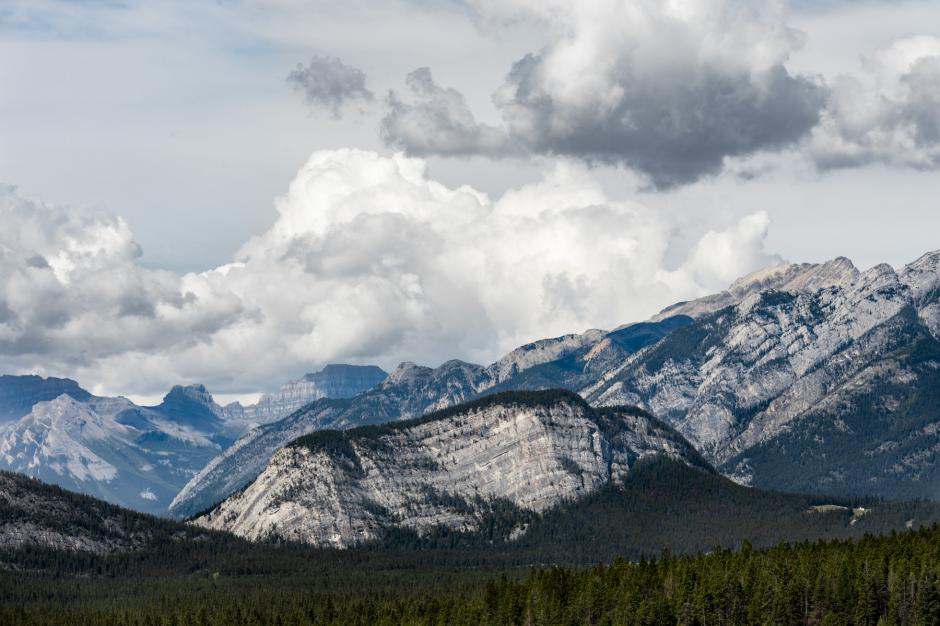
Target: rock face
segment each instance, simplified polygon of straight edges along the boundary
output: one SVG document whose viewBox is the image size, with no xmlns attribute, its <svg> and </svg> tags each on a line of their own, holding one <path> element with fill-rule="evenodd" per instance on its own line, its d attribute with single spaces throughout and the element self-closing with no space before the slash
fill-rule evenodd
<svg viewBox="0 0 940 626">
<path fill-rule="evenodd" d="M 899 274 L 899 278 L 910 290 L 914 305 L 917 309 L 920 318 L 935 338 L 940 338 L 940 251 L 935 251 L 924 255 L 920 258 L 907 266 Z"/>
<path fill-rule="evenodd" d="M 260 473 L 276 450 L 303 434 L 322 429 L 340 429 L 420 416 L 428 412 L 443 409 L 499 390 L 565 388 L 573 390 L 582 386 L 586 380 L 594 380 L 607 364 L 620 361 L 628 355 L 654 342 L 692 319 L 680 317 L 661 322 L 638 324 L 609 333 L 593 330 L 580 335 L 571 335 L 534 342 L 519 348 L 487 367 L 456 360 L 449 361 L 436 368 L 423 367 L 410 362 L 402 363 L 380 385 L 347 401 L 322 399 L 278 421 L 254 429 L 214 459 L 185 486 L 171 503 L 170 512 L 176 517 L 190 517 L 213 505 L 248 483 Z"/>
<path fill-rule="evenodd" d="M 794 288 L 754 292 L 735 305 L 701 317 L 620 364 L 581 392 L 594 405 L 630 403 L 643 406 L 676 427 L 721 471 L 741 482 L 766 487 L 836 493 L 939 498 L 940 494 L 940 345 L 931 326 L 936 304 L 937 265 L 935 254 L 926 256 L 898 272 L 883 264 L 859 275 L 849 271 L 828 272 L 819 283 L 804 274 Z"/>
<path fill-rule="evenodd" d="M 383 382 L 387 377 L 387 373 L 375 366 L 361 366 L 341 364 L 330 364 L 319 372 L 307 374 L 298 380 L 288 382 L 275 393 L 263 395 L 256 404 L 247 406 L 235 403 L 226 406 L 224 410 L 229 419 L 238 420 L 255 425 L 268 423 L 282 418 L 310 403 L 321 398 L 349 398 L 364 392 Z"/>
<path fill-rule="evenodd" d="M 251 539 L 280 538 L 321 546 L 344 547 L 381 538 L 389 529 L 408 529 L 420 535 L 441 527 L 473 533 L 497 503 L 523 511 L 539 512 L 590 493 L 608 483 L 622 481 L 639 459 L 658 454 L 707 470 L 707 465 L 680 435 L 645 412 L 625 407 L 595 411 L 576 395 L 566 392 L 513 393 L 509 392 L 409 421 L 345 431 L 323 431 L 304 436 L 278 451 L 253 483 L 194 522 L 201 526 L 226 530 Z"/>
</svg>

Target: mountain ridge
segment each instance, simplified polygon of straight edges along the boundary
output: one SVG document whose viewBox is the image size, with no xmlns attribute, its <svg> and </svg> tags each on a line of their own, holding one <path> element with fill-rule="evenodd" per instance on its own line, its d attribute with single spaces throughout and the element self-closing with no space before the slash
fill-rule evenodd
<svg viewBox="0 0 940 626">
<path fill-rule="evenodd" d="M 464 532 L 477 532 L 481 519 L 498 507 L 537 513 L 585 495 L 610 482 L 620 483 L 639 459 L 657 453 L 705 471 L 713 471 L 680 435 L 645 412 L 628 407 L 593 409 L 578 395 L 562 390 L 532 392 L 505 392 L 405 421 L 345 430 L 320 430 L 294 440 L 276 452 L 260 475 L 245 489 L 229 498 L 193 523 L 257 540 L 274 537 L 321 546 L 343 547 L 380 539 L 389 529 L 402 528 L 422 534 L 442 526 Z M 524 534 L 524 526 L 511 531 Z"/>
</svg>

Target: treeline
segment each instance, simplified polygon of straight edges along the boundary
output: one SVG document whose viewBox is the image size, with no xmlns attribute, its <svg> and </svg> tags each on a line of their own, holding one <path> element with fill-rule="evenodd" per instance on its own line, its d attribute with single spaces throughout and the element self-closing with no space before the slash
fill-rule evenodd
<svg viewBox="0 0 940 626">
<path fill-rule="evenodd" d="M 153 626 L 401 624 L 563 625 L 755 624 L 800 625 L 934 626 L 940 623 L 940 525 L 927 529 L 859 540 L 784 545 L 761 551 L 746 545 L 738 551 L 718 550 L 705 556 L 677 557 L 667 555 L 633 563 L 620 559 L 610 564 L 581 569 L 550 568 L 492 574 L 476 570 L 431 569 L 371 571 L 344 569 L 307 575 L 275 576 L 222 576 L 213 574 L 145 579 L 76 578 L 4 574 L 0 576 L 0 623 L 24 625 L 126 625 Z"/>
</svg>

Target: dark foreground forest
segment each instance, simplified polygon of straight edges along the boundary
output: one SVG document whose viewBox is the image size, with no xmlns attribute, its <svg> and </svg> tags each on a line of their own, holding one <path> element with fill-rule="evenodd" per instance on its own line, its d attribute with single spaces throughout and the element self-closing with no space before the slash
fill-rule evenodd
<svg viewBox="0 0 940 626">
<path fill-rule="evenodd" d="M 274 550 L 263 574 L 198 571 L 183 575 L 146 575 L 123 577 L 89 571 L 81 575 L 9 573 L 0 575 L 0 623 L 23 625 L 163 625 L 476 624 L 781 624 L 940 625 L 940 525 L 925 529 L 857 540 L 783 545 L 768 549 L 719 550 L 703 556 L 673 557 L 665 554 L 656 559 L 580 568 L 548 568 L 488 570 L 397 566 L 388 560 L 358 561 L 362 556 L 339 557 L 319 563 Z"/>
<path fill-rule="evenodd" d="M 0 523 L 9 537 L 69 538 L 70 544 L 0 546 L 0 624 L 185 626 L 189 625 L 436 624 L 782 624 L 940 625 L 940 505 L 928 502 L 888 502 L 783 494 L 743 488 L 718 475 L 659 460 L 638 466 L 624 486 L 602 490 L 572 505 L 520 520 L 518 511 L 496 509 L 480 533 L 391 534 L 376 544 L 348 550 L 318 550 L 295 544 L 253 544 L 232 535 L 147 516 L 13 474 L 0 473 L 6 497 L 0 499 Z M 500 538 L 523 520 L 529 525 L 525 535 L 511 542 Z M 99 552 L 64 549 L 62 545 L 90 546 Z"/>
</svg>

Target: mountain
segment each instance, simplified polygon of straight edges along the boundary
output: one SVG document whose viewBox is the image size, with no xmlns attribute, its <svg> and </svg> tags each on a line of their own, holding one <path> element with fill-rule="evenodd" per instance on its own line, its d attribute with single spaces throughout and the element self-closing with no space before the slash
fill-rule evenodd
<svg viewBox="0 0 940 626">
<path fill-rule="evenodd" d="M 242 431 L 224 420 L 220 413 L 221 409 L 201 385 L 174 387 L 157 407 L 139 407 L 127 399 L 63 393 L 51 400 L 36 402 L 25 416 L 0 427 L 0 468 L 19 472 L 140 511 L 161 513 L 184 484 L 213 457 L 231 444 Z"/>
<path fill-rule="evenodd" d="M 739 279 L 725 292 L 668 308 L 648 322 L 534 342 L 487 367 L 452 360 L 435 369 L 404 363 L 382 385 L 343 404 L 317 404 L 250 433 L 193 479 L 173 502 L 174 515 L 192 515 L 248 483 L 278 448 L 305 432 L 413 417 L 487 394 L 507 390 L 562 388 L 579 391 L 592 405 L 636 404 L 674 424 L 721 471 L 739 481 L 773 488 L 825 492 L 940 498 L 933 478 L 940 450 L 934 438 L 940 418 L 932 408 L 936 361 L 930 356 L 940 330 L 940 254 L 934 251 L 896 272 L 885 264 L 862 273 L 843 256 L 822 264 L 782 264 Z"/>
<path fill-rule="evenodd" d="M 79 401 L 87 399 L 92 395 L 80 387 L 76 381 L 68 379 L 56 378 L 45 378 L 33 375 L 22 376 L 2 375 L 0 379 L 0 425 L 17 419 L 29 413 L 34 405 L 39 402 L 53 400 L 64 393 Z"/>
<path fill-rule="evenodd" d="M 374 366 L 362 366 L 342 364 L 329 364 L 317 373 L 308 373 L 298 380 L 288 382 L 275 393 L 262 395 L 255 405 L 244 406 L 237 402 L 228 405 L 223 409 L 227 418 L 255 425 L 268 423 L 284 417 L 314 401 L 323 398 L 349 398 L 364 392 L 383 382 L 389 376 L 381 368 Z"/>
<path fill-rule="evenodd" d="M 852 272 L 840 258 L 815 270 L 836 267 L 821 284 L 806 281 L 788 290 L 771 289 L 751 293 L 736 304 L 704 315 L 629 358 L 580 392 L 593 405 L 635 404 L 646 408 L 677 428 L 717 469 L 743 483 L 769 488 L 842 494 L 868 494 L 890 497 L 940 498 L 940 345 L 937 322 L 940 253 L 930 253 L 897 272 L 885 264 L 864 272 Z"/>
<path fill-rule="evenodd" d="M 497 391 L 519 389 L 579 388 L 584 380 L 592 380 L 602 363 L 618 362 L 628 355 L 656 341 L 676 328 L 692 321 L 690 317 L 678 317 L 659 322 L 638 324 L 609 333 L 595 330 L 532 342 L 515 349 L 499 360 L 486 367 L 453 359 L 434 369 L 408 362 L 402 363 L 379 385 L 353 398 L 341 400 L 321 399 L 278 421 L 253 429 L 208 464 L 183 488 L 170 505 L 170 512 L 176 517 L 190 517 L 215 504 L 255 478 L 278 449 L 297 437 L 316 430 L 346 428 L 420 416 L 428 412 L 442 409 Z"/>
<path fill-rule="evenodd" d="M 618 365 L 627 357 L 646 347 L 656 343 L 671 332 L 692 322 L 693 318 L 683 315 L 676 315 L 654 322 L 643 322 L 624 326 L 608 333 L 603 333 L 593 341 L 584 344 L 552 360 L 536 364 L 505 379 L 487 391 L 492 392 L 511 390 L 531 390 L 561 388 L 576 391 L 598 379 L 603 373 Z"/>
<path fill-rule="evenodd" d="M 140 407 L 124 397 L 110 398 L 93 396 L 72 380 L 31 376 L 0 376 L 0 468 L 19 472 L 140 511 L 164 515 L 169 504 L 190 479 L 259 420 L 277 419 L 318 397 L 355 395 L 387 378 L 385 372 L 374 366 L 331 365 L 284 386 L 278 393 L 263 396 L 258 404 L 245 408 L 240 405 L 219 406 L 203 385 L 174 386 L 157 406 Z"/>
<path fill-rule="evenodd" d="M 194 521 L 198 526 L 229 531 L 254 541 L 299 542 L 320 547 L 364 547 L 376 551 L 420 550 L 425 559 L 444 564 L 456 559 L 519 565 L 550 562 L 597 563 L 618 554 L 634 558 L 667 550 L 683 553 L 743 544 L 772 545 L 782 540 L 797 541 L 852 537 L 940 523 L 940 504 L 923 502 L 898 503 L 779 493 L 741 486 L 717 474 L 680 435 L 642 410 L 629 407 L 591 408 L 576 394 L 560 391 L 504 392 L 415 419 L 342 431 L 319 431 L 299 438 L 277 452 L 258 479 Z"/>
<path fill-rule="evenodd" d="M 683 438 L 645 412 L 625 407 L 594 410 L 574 393 L 559 391 L 501 393 L 417 419 L 342 431 L 319 431 L 299 438 L 277 452 L 255 481 L 194 522 L 201 526 L 229 531 L 251 539 L 277 538 L 322 546 L 343 547 L 378 540 L 391 529 L 406 529 L 422 535 L 442 527 L 463 532 L 478 532 L 484 519 L 499 508 L 538 513 L 583 496 L 609 483 L 621 483 L 640 459 L 657 453 L 708 471 L 708 466 Z M 524 534 L 524 525 L 513 531 Z"/>
<path fill-rule="evenodd" d="M 655 322 L 679 315 L 694 317 L 700 317 L 739 303 L 751 295 L 770 290 L 811 293 L 827 287 L 844 285 L 855 281 L 860 273 L 848 258 L 839 257 L 825 263 L 819 264 L 804 263 L 796 264 L 786 262 L 762 269 L 738 279 L 725 291 L 688 302 L 682 302 L 669 306 L 650 320 Z"/>
<path fill-rule="evenodd" d="M 69 553 L 82 552 L 101 556 L 150 549 L 161 543 L 176 543 L 199 542 L 210 537 L 210 532 L 133 512 L 91 497 L 71 492 L 19 474 L 0 471 L 0 569 L 18 569 L 38 550 Z"/>
<path fill-rule="evenodd" d="M 776 546 L 783 541 L 859 538 L 866 535 L 927 528 L 940 522 L 940 503 L 845 499 L 780 493 L 740 486 L 693 461 L 654 453 L 635 460 L 619 482 L 610 481 L 589 492 L 537 512 L 516 507 L 508 500 L 486 500 L 474 494 L 469 506 L 484 505 L 475 527 L 454 523 L 468 511 L 458 498 L 410 487 L 402 491 L 432 503 L 409 527 L 389 525 L 375 540 L 338 550 L 294 543 L 250 542 L 231 534 L 138 513 L 17 474 L 0 472 L 0 597 L 18 585 L 5 586 L 23 572 L 52 574 L 70 585 L 87 578 L 96 590 L 111 589 L 116 580 L 138 577 L 148 589 L 156 578 L 179 577 L 187 595 L 211 576 L 213 585 L 241 575 L 250 587 L 273 576 L 275 588 L 286 579 L 315 574 L 347 582 L 346 574 L 437 568 L 433 576 L 444 571 L 544 564 L 595 565 L 622 556 L 632 560 L 659 555 L 664 549 L 679 555 L 727 548 Z M 449 523 L 428 526 L 426 514 L 441 506 L 457 508 Z M 570 486 L 570 477 L 555 468 L 555 477 Z M 536 501 L 550 492 L 543 489 L 527 499 Z M 436 473 L 429 469 L 423 477 L 432 478 Z M 50 587 L 42 585 L 43 597 Z"/>
</svg>

